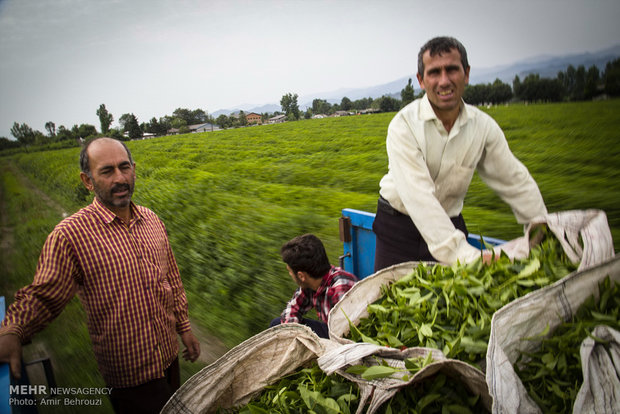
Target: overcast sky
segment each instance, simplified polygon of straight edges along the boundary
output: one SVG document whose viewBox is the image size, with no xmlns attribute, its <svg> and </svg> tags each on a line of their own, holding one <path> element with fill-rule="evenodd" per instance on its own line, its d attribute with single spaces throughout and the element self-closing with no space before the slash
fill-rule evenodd
<svg viewBox="0 0 620 414">
<path fill-rule="evenodd" d="M 0 135 L 9 138 L 13 122 L 24 123 L 43 132 L 46 120 L 71 128 L 74 124 L 89 123 L 101 129 L 96 111 L 102 102 L 114 117 L 113 127 L 123 113 L 134 113 L 141 123 L 170 114 L 177 108 L 202 109 L 210 113 L 248 103 L 257 104 L 278 103 L 283 94 L 291 92 L 301 96 L 347 88 L 365 87 L 389 82 L 415 73 L 418 50 L 425 41 L 437 35 L 452 35 L 462 41 L 467 48 L 472 69 L 493 67 L 540 55 L 555 55 L 600 50 L 620 43 L 620 0 L 425 0 L 336 0 L 254 0 L 0 0 Z"/>
</svg>

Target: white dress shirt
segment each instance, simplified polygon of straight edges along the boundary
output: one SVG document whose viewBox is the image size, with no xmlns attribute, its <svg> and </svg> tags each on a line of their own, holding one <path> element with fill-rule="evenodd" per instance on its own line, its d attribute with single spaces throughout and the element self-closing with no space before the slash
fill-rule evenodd
<svg viewBox="0 0 620 414">
<path fill-rule="evenodd" d="M 426 242 L 432 255 L 440 262 L 449 263 L 470 261 L 480 256 L 480 251 L 467 243 L 464 233 L 454 227 L 450 219 L 461 213 L 464 200 L 475 170 L 484 182 L 500 196 L 511 208 L 518 222 L 524 224 L 547 213 L 543 199 L 536 183 L 526 168 L 512 153 L 500 127 L 490 116 L 473 106 L 462 103 L 460 113 L 449 134 L 435 114 L 426 95 L 403 108 L 393 119 L 389 125 L 386 144 L 389 163 L 388 172 L 380 181 L 380 194 L 397 210 L 410 216 Z"/>
</svg>

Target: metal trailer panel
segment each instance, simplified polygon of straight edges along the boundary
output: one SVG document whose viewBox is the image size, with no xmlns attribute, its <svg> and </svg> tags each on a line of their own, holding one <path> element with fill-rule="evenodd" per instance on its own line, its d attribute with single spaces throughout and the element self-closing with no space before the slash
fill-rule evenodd
<svg viewBox="0 0 620 414">
<path fill-rule="evenodd" d="M 340 266 L 344 269 L 354 274 L 359 278 L 362 279 L 374 273 L 375 235 L 372 230 L 375 214 L 368 212 L 352 209 L 343 209 L 340 221 L 340 236 L 343 243 L 343 256 L 340 257 Z M 494 246 L 504 243 L 506 241 L 496 238 L 482 236 L 475 234 L 469 234 L 467 239 L 470 244 L 477 248 L 484 248 L 483 243 Z"/>
<path fill-rule="evenodd" d="M 11 413 L 11 409 L 9 405 L 9 397 L 10 399 L 9 390 L 10 382 L 9 365 L 6 363 L 2 363 L 0 366 L 0 414 L 7 414 Z M 5 300 L 4 296 L 0 296 L 0 321 L 4 319 L 5 315 Z"/>
</svg>

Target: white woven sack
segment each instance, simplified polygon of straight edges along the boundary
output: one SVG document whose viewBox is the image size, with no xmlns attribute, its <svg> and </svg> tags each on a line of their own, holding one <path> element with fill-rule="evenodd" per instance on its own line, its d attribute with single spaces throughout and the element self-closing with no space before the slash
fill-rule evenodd
<svg viewBox="0 0 620 414">
<path fill-rule="evenodd" d="M 579 262 L 578 271 L 603 262 L 614 256 L 613 241 L 605 213 L 601 210 L 576 210 L 553 213 L 537 218 L 533 222 L 546 224 L 560 242 L 563 249 L 571 261 L 575 263 Z M 339 303 L 331 310 L 328 319 L 328 326 L 331 339 L 341 343 L 351 343 L 351 340 L 344 338 L 349 332 L 349 320 L 356 326 L 362 317 L 368 316 L 367 306 L 381 297 L 381 286 L 397 280 L 409 274 L 421 262 L 414 261 L 398 264 L 381 270 L 355 284 L 343 297 Z M 530 247 L 530 232 L 533 227 L 532 223 L 525 230 L 524 236 L 512 240 L 495 248 L 497 252 L 501 249 L 512 258 L 524 258 L 528 256 Z"/>
<path fill-rule="evenodd" d="M 486 360 L 487 364 L 486 379 L 493 402 L 493 414 L 541 413 L 540 409 L 528 395 L 526 390 L 513 368 L 515 362 L 521 350 L 528 351 L 535 350 L 538 346 L 535 341 L 523 341 L 522 338 L 531 337 L 543 331 L 548 325 L 552 332 L 562 321 L 569 320 L 583 302 L 593 294 L 598 294 L 598 285 L 608 274 L 612 281 L 620 281 L 620 256 L 583 271 L 573 273 L 551 285 L 531 293 L 510 303 L 495 313 L 492 318 L 491 331 Z M 590 375 L 586 371 L 583 375 Z"/>
<path fill-rule="evenodd" d="M 204 368 L 193 376 L 180 387 L 163 408 L 162 413 L 190 413 L 194 414 L 215 412 L 219 408 L 229 408 L 246 404 L 252 397 L 271 384 L 305 364 L 316 359 L 326 351 L 338 345 L 330 341 L 320 338 L 306 326 L 292 323 L 278 325 L 268 329 L 250 338 L 232 349 L 212 364 Z"/>
<path fill-rule="evenodd" d="M 360 391 L 360 402 L 357 414 L 361 413 L 363 408 L 367 405 L 366 414 L 374 414 L 385 403 L 399 392 L 404 392 L 410 386 L 424 381 L 440 372 L 457 379 L 465 385 L 473 395 L 479 395 L 485 407 L 490 411 L 491 401 L 483 372 L 464 362 L 452 359 L 446 359 L 440 350 L 419 347 L 402 350 L 365 343 L 349 343 L 336 348 L 323 354 L 318 360 L 319 367 L 328 375 L 336 372 L 343 377 L 357 384 Z M 431 351 L 433 362 L 425 367 L 404 382 L 401 376 L 382 378 L 368 381 L 355 374 L 347 373 L 346 369 L 351 366 L 358 365 L 372 366 L 384 362 L 390 366 L 405 371 L 405 359 L 419 357 L 426 358 Z"/>
<path fill-rule="evenodd" d="M 534 225 L 543 223 L 547 225 L 559 241 L 568 258 L 574 263 L 579 263 L 578 270 L 583 270 L 603 262 L 614 256 L 614 250 L 613 241 L 606 215 L 602 210 L 588 209 L 590 210 L 572 210 L 548 214 L 533 220 L 533 224 L 526 227 L 524 236 L 514 239 L 493 249 L 497 252 L 504 251 L 510 258 L 525 258 L 529 254 L 530 244 L 529 246 L 530 234 Z"/>
<path fill-rule="evenodd" d="M 368 316 L 367 306 L 382 297 L 381 286 L 389 284 L 404 277 L 411 273 L 418 266 L 419 262 L 405 262 L 381 270 L 363 279 L 355 284 L 341 299 L 331 310 L 328 316 L 328 326 L 330 339 L 342 344 L 353 343 L 353 341 L 343 337 L 349 333 L 350 328 L 348 318 L 353 324 L 357 326 L 361 318 Z"/>
<path fill-rule="evenodd" d="M 595 328 L 591 335 L 608 342 L 609 350 L 589 337 L 582 342 L 580 349 L 580 358 L 582 362 L 582 368 L 584 381 L 575 400 L 573 408 L 573 413 L 620 413 L 620 332 L 603 325 Z"/>
</svg>

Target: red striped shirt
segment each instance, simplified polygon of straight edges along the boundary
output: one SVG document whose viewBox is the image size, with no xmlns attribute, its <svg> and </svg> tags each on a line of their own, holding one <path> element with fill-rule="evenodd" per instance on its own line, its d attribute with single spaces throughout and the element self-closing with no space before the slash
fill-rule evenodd
<svg viewBox="0 0 620 414">
<path fill-rule="evenodd" d="M 322 278 L 322 282 L 316 292 L 308 288 L 304 289 L 298 288 L 282 313 L 281 318 L 282 323 L 300 322 L 301 317 L 314 307 L 320 320 L 327 323 L 330 310 L 337 304 L 345 293 L 351 289 L 358 280 L 356 276 L 345 271 L 338 267 L 332 266 L 326 275 Z"/>
<path fill-rule="evenodd" d="M 0 333 L 16 333 L 25 341 L 52 321 L 76 293 L 86 311 L 88 328 L 98 366 L 107 385 L 113 387 L 131 387 L 164 376 L 164 371 L 178 355 L 178 344 L 176 334 L 190 330 L 186 298 L 175 259 L 169 244 L 164 224 L 151 210 L 131 203 L 132 219 L 127 226 L 95 198 L 93 203 L 59 223 L 48 237 L 43 247 L 33 282 L 16 293 L 14 302 L 7 310 Z"/>
</svg>

